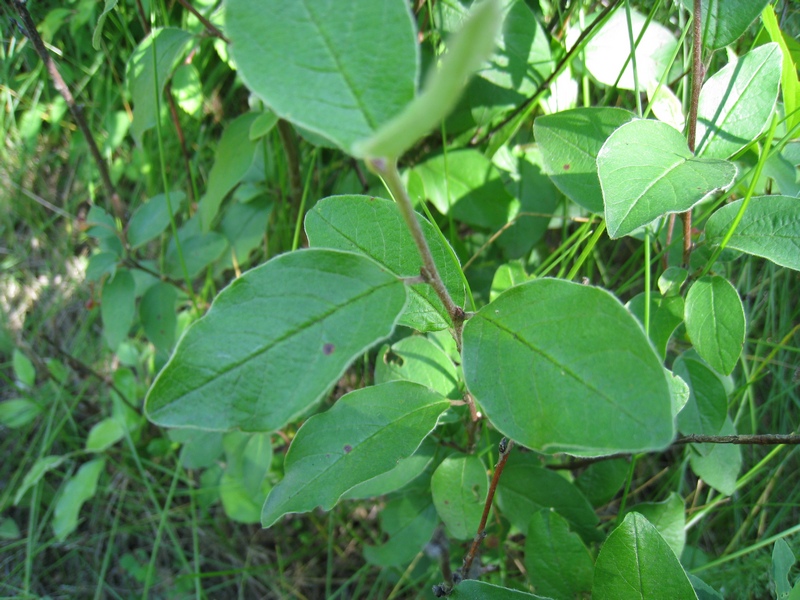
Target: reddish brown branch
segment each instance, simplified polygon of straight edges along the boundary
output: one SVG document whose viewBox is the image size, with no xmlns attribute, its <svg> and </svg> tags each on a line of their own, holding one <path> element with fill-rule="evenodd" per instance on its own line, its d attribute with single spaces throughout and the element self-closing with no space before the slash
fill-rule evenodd
<svg viewBox="0 0 800 600">
<path fill-rule="evenodd" d="M 228 43 L 231 43 L 218 28 L 205 17 L 186 0 L 178 0 L 179 3 L 196 17 L 212 35 Z"/>
<path fill-rule="evenodd" d="M 675 441 L 673 445 L 682 445 L 692 443 L 705 443 L 724 444 L 747 445 L 796 445 L 800 444 L 800 434 L 765 434 L 743 435 L 729 435 L 721 436 L 692 434 L 681 438 Z"/>
<path fill-rule="evenodd" d="M 56 89 L 64 98 L 77 125 L 83 134 L 93 159 L 97 166 L 111 206 L 114 214 L 119 217 L 123 216 L 124 210 L 119 196 L 116 192 L 106 164 L 101 155 L 97 145 L 83 113 L 82 107 L 77 104 L 68 86 L 64 80 L 46 47 L 26 6 L 25 0 L 12 0 L 13 5 L 17 11 L 23 24 L 25 33 L 45 66 Z"/>
</svg>

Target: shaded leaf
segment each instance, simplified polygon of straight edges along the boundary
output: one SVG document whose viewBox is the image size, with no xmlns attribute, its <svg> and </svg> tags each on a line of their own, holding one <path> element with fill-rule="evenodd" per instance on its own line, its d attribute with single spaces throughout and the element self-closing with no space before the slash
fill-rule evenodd
<svg viewBox="0 0 800 600">
<path fill-rule="evenodd" d="M 427 490 L 422 492 L 412 492 L 390 500 L 380 514 L 381 530 L 389 536 L 388 542 L 377 546 L 365 545 L 363 550 L 365 559 L 372 564 L 384 567 L 405 565 L 417 555 L 431 538 L 438 523 L 438 517 L 430 494 Z"/>
<path fill-rule="evenodd" d="M 800 199 L 785 196 L 753 197 L 726 247 L 765 258 L 781 266 L 800 271 Z M 716 211 L 709 219 L 706 225 L 706 236 L 709 244 L 719 244 L 731 227 L 741 207 L 743 200 L 737 200 Z"/>
<path fill-rule="evenodd" d="M 160 235 L 170 225 L 170 212 L 168 206 L 166 194 L 159 194 L 146 202 L 135 211 L 128 224 L 126 233 L 128 242 L 133 249 L 137 248 Z M 169 193 L 169 204 L 172 210 L 172 215 L 176 215 L 186 195 L 179 191 Z"/>
<path fill-rule="evenodd" d="M 99 477 L 103 471 L 105 463 L 104 459 L 95 459 L 81 466 L 77 473 L 67 481 L 55 505 L 52 527 L 57 540 L 62 542 L 78 527 L 78 516 L 83 504 L 95 495 Z"/>
<path fill-rule="evenodd" d="M 403 380 L 415 382 L 430 388 L 445 397 L 449 397 L 453 392 L 457 391 L 458 375 L 455 366 L 442 349 L 426 338 L 421 336 L 410 336 L 399 341 L 390 346 L 385 346 L 379 351 L 375 369 L 375 383 L 382 383 L 395 380 Z"/>
<path fill-rule="evenodd" d="M 693 472 L 710 486 L 724 495 L 732 495 L 736 490 L 738 475 L 742 465 L 741 449 L 738 445 L 730 444 L 693 444 L 690 453 L 690 463 Z M 736 435 L 736 430 L 729 416 L 720 431 L 720 435 Z"/>
<path fill-rule="evenodd" d="M 685 526 L 685 516 L 684 503 L 680 496 L 673 492 L 668 499 L 662 502 L 647 502 L 634 505 L 627 512 L 638 513 L 645 517 L 656 529 L 674 552 L 676 556 L 680 559 L 686 541 Z"/>
<path fill-rule="evenodd" d="M 112 280 L 107 280 L 103 286 L 101 301 L 101 313 L 103 324 L 103 332 L 106 343 L 109 348 L 115 351 L 122 341 L 126 339 L 135 315 L 135 286 L 133 277 L 128 269 L 118 269 Z"/>
<path fill-rule="evenodd" d="M 673 368 L 673 372 L 689 385 L 690 391 L 689 399 L 678 415 L 677 421 L 679 430 L 684 434 L 718 435 L 725 422 L 727 415 L 727 395 L 723 385 L 716 374 L 703 363 L 690 355 L 682 355 L 676 359 Z"/>
<path fill-rule="evenodd" d="M 285 460 L 285 477 L 270 492 L 262 512 L 262 525 L 268 528 L 284 514 L 309 511 L 318 506 L 329 511 L 344 493 L 359 484 L 394 468 L 398 461 L 412 455 L 436 425 L 439 417 L 449 406 L 449 402 L 427 388 L 408 382 L 391 382 L 381 385 L 357 390 L 344 396 L 329 411 L 309 418 L 295 436 Z"/>
<path fill-rule="evenodd" d="M 436 509 L 451 536 L 461 540 L 470 539 L 476 534 L 484 507 L 489 484 L 485 467 L 479 458 L 473 455 L 454 454 L 448 457 L 438 466 L 431 479 L 431 491 Z"/>
</svg>

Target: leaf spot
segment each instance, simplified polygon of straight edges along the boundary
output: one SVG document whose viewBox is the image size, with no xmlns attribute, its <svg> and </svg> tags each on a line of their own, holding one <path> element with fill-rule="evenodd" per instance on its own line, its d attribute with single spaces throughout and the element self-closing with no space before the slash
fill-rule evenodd
<svg viewBox="0 0 800 600">
<path fill-rule="evenodd" d="M 570 170 L 571 166 L 569 163 L 563 165 L 563 170 L 566 171 Z"/>
<path fill-rule="evenodd" d="M 335 349 L 335 345 L 331 343 L 325 343 L 323 347 L 323 352 L 325 355 L 329 355 L 333 353 Z"/>
<path fill-rule="evenodd" d="M 343 449 L 346 454 L 350 453 L 352 450 L 353 449 L 351 445 L 347 444 L 345 445 L 344 445 Z"/>
</svg>

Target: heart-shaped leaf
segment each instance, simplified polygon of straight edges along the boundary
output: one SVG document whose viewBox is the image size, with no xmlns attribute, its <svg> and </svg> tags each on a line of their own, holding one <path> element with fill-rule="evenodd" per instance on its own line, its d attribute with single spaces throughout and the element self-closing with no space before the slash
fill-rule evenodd
<svg viewBox="0 0 800 600">
<path fill-rule="evenodd" d="M 232 41 L 232 53 L 242 79 L 277 115 L 324 137 L 348 151 L 356 140 L 367 138 L 399 113 L 415 97 L 419 68 L 419 53 L 414 22 L 407 2 L 403 0 L 352 0 L 345 6 L 334 0 L 226 0 L 226 33 Z"/>
<path fill-rule="evenodd" d="M 167 427 L 191 427 L 210 430 L 272 431 L 279 428 L 317 402 L 357 355 L 391 333 L 407 299 L 403 282 L 366 257 L 337 251 L 312 249 L 279 256 L 240 277 L 219 294 L 208 313 L 185 333 L 172 357 L 153 384 L 144 407 L 151 421 Z"/>
<path fill-rule="evenodd" d="M 724 160 L 694 158 L 682 135 L 666 123 L 650 120 L 636 120 L 621 126 L 609 136 L 597 156 L 597 169 L 602 189 L 608 233 L 611 238 L 622 237 L 666 214 L 688 210 L 712 193 L 730 186 L 736 175 L 736 166 Z"/>
<path fill-rule="evenodd" d="M 530 448 L 545 452 L 567 452 L 585 455 L 631 452 L 664 448 L 673 438 L 673 428 L 669 387 L 660 360 L 636 319 L 609 293 L 601 289 L 560 280 L 539 279 L 512 288 L 476 313 L 465 325 L 463 333 L 463 370 L 466 383 L 492 423 L 505 435 Z"/>
<path fill-rule="evenodd" d="M 358 390 L 343 396 L 329 411 L 309 418 L 296 434 L 285 460 L 285 477 L 270 492 L 262 512 L 262 525 L 267 528 L 286 513 L 306 512 L 318 506 L 329 511 L 344 493 L 355 486 L 395 467 L 398 461 L 412 455 L 426 436 L 434 429 L 441 413 L 449 408 L 449 402 L 438 394 L 420 385 L 408 382 L 392 382 Z"/>
</svg>

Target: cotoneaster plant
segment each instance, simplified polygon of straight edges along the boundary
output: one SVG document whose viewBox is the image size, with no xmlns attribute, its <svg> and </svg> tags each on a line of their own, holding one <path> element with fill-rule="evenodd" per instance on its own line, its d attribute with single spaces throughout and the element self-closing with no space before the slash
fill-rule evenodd
<svg viewBox="0 0 800 600">
<path fill-rule="evenodd" d="M 434 57 L 421 84 L 421 54 L 416 20 L 405 0 L 334 2 L 227 0 L 224 26 L 233 62 L 259 106 L 229 127 L 231 152 L 254 153 L 257 139 L 282 119 L 320 147 L 335 148 L 365 163 L 385 183 L 386 196 L 348 195 L 321 198 L 304 217 L 308 247 L 282 254 L 240 276 L 218 294 L 207 313 L 185 332 L 146 396 L 145 415 L 158 426 L 221 434 L 231 472 L 253 498 L 265 497 L 259 520 L 265 528 L 292 513 L 331 509 L 344 500 L 385 497 L 381 520 L 386 540 L 364 546 L 366 560 L 381 567 L 407 567 L 424 547 L 441 557 L 443 576 L 433 593 L 461 598 L 532 597 L 530 593 L 481 582 L 480 546 L 492 527 L 508 541 L 524 533 L 524 565 L 535 592 L 556 598 L 695 598 L 703 583 L 690 578 L 679 561 L 685 538 L 683 500 L 673 493 L 663 502 L 626 507 L 627 487 L 612 527 L 602 527 L 593 507 L 614 496 L 632 474 L 637 456 L 683 443 L 691 470 L 725 494 L 732 494 L 741 459 L 736 452 L 700 443 L 736 431 L 728 413 L 726 381 L 740 358 L 747 325 L 740 295 L 717 267 L 724 251 L 762 256 L 786 268 L 800 270 L 798 199 L 788 195 L 756 194 L 764 165 L 798 133 L 797 80 L 768 6 L 761 16 L 773 41 L 755 47 L 703 81 L 699 52 L 723 47 L 743 33 L 766 3 L 749 16 L 741 9 L 726 16 L 696 2 L 692 98 L 686 136 L 667 117 L 677 101 L 665 85 L 680 47 L 676 38 L 626 5 L 610 4 L 556 64 L 533 13 L 524 2 L 491 0 L 442 10 L 459 31 L 446 39 L 446 53 Z M 441 214 L 476 226 L 504 227 L 514 209 L 491 160 L 519 159 L 516 184 L 536 187 L 545 177 L 587 216 L 587 234 L 574 246 L 575 266 L 558 278 L 509 275 L 477 306 L 457 254 L 424 203 L 428 198 Z M 635 90 L 637 112 L 608 107 L 555 109 L 533 121 L 538 156 L 514 154 L 509 142 L 578 54 L 601 84 Z M 611 239 L 636 238 L 645 244 L 645 291 L 624 306 L 612 291 L 573 279 L 604 231 Z M 413 168 L 401 169 L 404 157 L 453 112 L 468 84 L 470 93 L 528 98 L 512 111 L 493 101 L 472 112 L 473 131 Z M 167 68 L 180 56 L 189 36 L 177 29 L 154 32 L 129 63 L 132 79 L 156 55 Z M 322 413 L 318 407 L 349 367 L 379 346 L 373 384 L 347 393 Z M 213 228 L 230 185 L 219 182 L 197 203 L 199 250 L 216 244 Z M 299 424 L 282 465 L 264 479 L 273 461 L 268 434 Z M 546 468 L 558 454 L 593 465 L 573 480 Z M 592 63 L 604 40 L 621 39 L 628 47 L 620 62 Z M 464 542 L 461 566 L 452 571 L 445 541 L 430 542 L 440 524 L 450 540 Z M 680 326 L 694 347 L 671 357 L 667 343 Z M 173 276 L 192 278 L 181 252 L 176 243 Z M 657 285 L 653 287 L 651 246 L 664 249 Z M 662 120 L 647 119 L 640 102 L 644 91 Z M 702 225 L 699 250 L 693 253 L 692 210 Z M 736 160 L 755 149 L 755 166 L 745 174 Z M 102 293 L 134 285 L 118 274 Z M 139 112 L 134 119 L 134 136 L 152 126 Z M 528 64 L 527 48 L 548 55 L 539 65 Z M 138 111 L 152 85 L 133 89 Z M 724 200 L 745 182 L 746 193 L 731 203 Z M 683 236 L 673 225 L 677 213 L 684 221 Z M 464 178 L 451 183 L 449 166 Z M 670 254 L 673 237 L 684 251 Z"/>
</svg>

